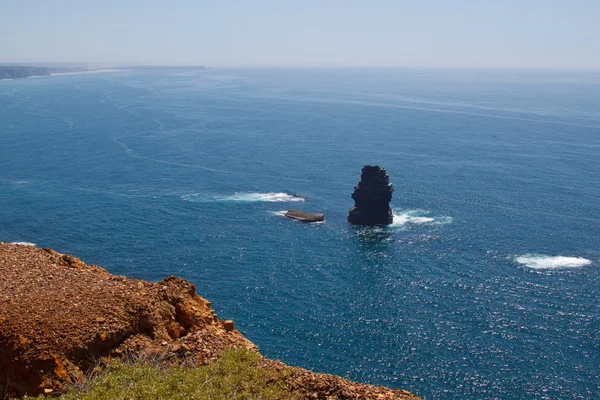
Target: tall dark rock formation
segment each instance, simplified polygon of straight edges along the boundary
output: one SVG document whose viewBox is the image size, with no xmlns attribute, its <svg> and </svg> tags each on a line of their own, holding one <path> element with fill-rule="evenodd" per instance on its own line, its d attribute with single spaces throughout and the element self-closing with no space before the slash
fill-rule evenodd
<svg viewBox="0 0 600 400">
<path fill-rule="evenodd" d="M 362 170 L 361 179 L 352 195 L 356 205 L 349 210 L 348 221 L 353 224 L 362 225 L 386 225 L 393 223 L 393 214 L 389 205 L 394 190 L 392 185 L 389 181 L 389 177 L 386 171 L 378 166 L 373 166 L 365 165 Z"/>
</svg>

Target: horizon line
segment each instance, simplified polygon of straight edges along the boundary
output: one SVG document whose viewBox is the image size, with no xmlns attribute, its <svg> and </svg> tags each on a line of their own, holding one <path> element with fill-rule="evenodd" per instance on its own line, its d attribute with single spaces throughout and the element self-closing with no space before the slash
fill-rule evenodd
<svg viewBox="0 0 600 400">
<path fill-rule="evenodd" d="M 128 62 L 92 62 L 70 61 L 29 61 L 31 62 L 0 61 L 0 66 L 30 67 L 45 65 L 82 66 L 86 66 L 90 68 L 105 68 L 110 67 L 114 68 L 118 67 L 122 68 L 129 67 L 161 67 L 186 68 L 229 69 L 413 69 L 478 70 L 528 70 L 532 71 L 536 70 L 543 71 L 600 71 L 600 66 L 518 66 L 460 65 L 368 65 L 350 64 L 346 65 L 324 64 L 274 64 L 254 65 L 232 64 L 217 64 L 213 65 L 205 64 L 183 63 L 158 63 L 154 62 L 150 63 Z"/>
</svg>

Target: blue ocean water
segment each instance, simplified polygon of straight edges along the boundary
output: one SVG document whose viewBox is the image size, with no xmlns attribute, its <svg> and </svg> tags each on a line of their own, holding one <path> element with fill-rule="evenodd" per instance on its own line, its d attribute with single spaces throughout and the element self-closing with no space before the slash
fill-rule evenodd
<svg viewBox="0 0 600 400">
<path fill-rule="evenodd" d="M 48 77 L 0 82 L 0 241 L 33 243 L 75 255 L 117 274 L 157 281 L 172 273 L 190 279 L 223 318 L 235 319 L 237 328 L 258 345 L 264 355 L 292 364 L 365 382 L 410 390 L 428 399 L 537 398 L 590 399 L 600 396 L 600 72 L 580 72 L 358 69 L 219 70 L 200 71 L 129 71 Z M 386 228 L 357 228 L 346 223 L 351 193 L 365 163 L 386 167 L 396 188 L 392 202 L 396 223 Z M 304 224 L 282 218 L 281 211 L 292 208 L 326 213 L 325 224 Z"/>
</svg>

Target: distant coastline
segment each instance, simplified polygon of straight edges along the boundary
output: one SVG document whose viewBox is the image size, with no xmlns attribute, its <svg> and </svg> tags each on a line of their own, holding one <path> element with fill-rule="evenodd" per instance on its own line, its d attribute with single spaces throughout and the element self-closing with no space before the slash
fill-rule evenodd
<svg viewBox="0 0 600 400">
<path fill-rule="evenodd" d="M 94 68 L 70 67 L 52 67 L 40 66 L 18 65 L 0 65 L 0 81 L 7 80 L 35 77 L 74 74 L 90 73 L 113 72 L 133 70 L 162 70 L 185 69 L 207 69 L 203 66 L 121 66 Z"/>
<path fill-rule="evenodd" d="M 68 68 L 51 68 L 31 66 L 11 66 L 0 66 L 0 79 L 4 80 L 13 79 L 26 78 L 34 76 L 48 76 L 55 72 L 57 73 L 62 72 L 76 72 L 76 70 Z"/>
</svg>

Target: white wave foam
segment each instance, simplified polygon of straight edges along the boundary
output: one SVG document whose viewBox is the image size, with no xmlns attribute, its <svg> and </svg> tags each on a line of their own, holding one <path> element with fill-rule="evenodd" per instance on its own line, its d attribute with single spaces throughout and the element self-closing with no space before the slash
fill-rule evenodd
<svg viewBox="0 0 600 400">
<path fill-rule="evenodd" d="M 188 201 L 207 202 L 223 201 L 224 202 L 303 202 L 306 200 L 299 196 L 291 194 L 280 192 L 256 193 L 252 192 L 250 193 L 238 193 L 228 196 L 215 196 L 201 197 L 200 194 L 186 195 L 182 196 L 183 199 Z"/>
<path fill-rule="evenodd" d="M 35 243 L 19 241 L 15 242 L 11 242 L 11 244 L 16 245 L 31 246 L 35 247 L 36 245 Z"/>
<path fill-rule="evenodd" d="M 270 211 L 268 212 L 274 215 L 281 216 L 285 216 L 285 215 L 287 212 L 287 210 L 284 210 L 280 211 Z"/>
<path fill-rule="evenodd" d="M 275 193 L 271 192 L 269 193 L 236 193 L 232 196 L 222 197 L 221 199 L 225 201 L 231 201 L 254 202 L 303 202 L 306 200 L 299 196 L 286 193 Z"/>
<path fill-rule="evenodd" d="M 452 218 L 447 216 L 435 217 L 429 216 L 430 212 L 425 210 L 414 209 L 416 210 L 393 210 L 394 222 L 390 225 L 393 227 L 401 227 L 409 224 L 418 225 L 439 225 L 452 223 Z"/>
<path fill-rule="evenodd" d="M 576 268 L 592 264 L 591 260 L 581 257 L 551 256 L 539 254 L 524 254 L 526 255 L 519 256 L 514 259 L 517 263 L 521 264 L 529 268 L 536 269 L 551 269 Z"/>
<path fill-rule="evenodd" d="M 431 217 L 413 217 L 409 219 L 410 224 L 411 223 L 418 224 L 422 224 L 431 223 L 435 222 L 435 219 Z"/>
</svg>

